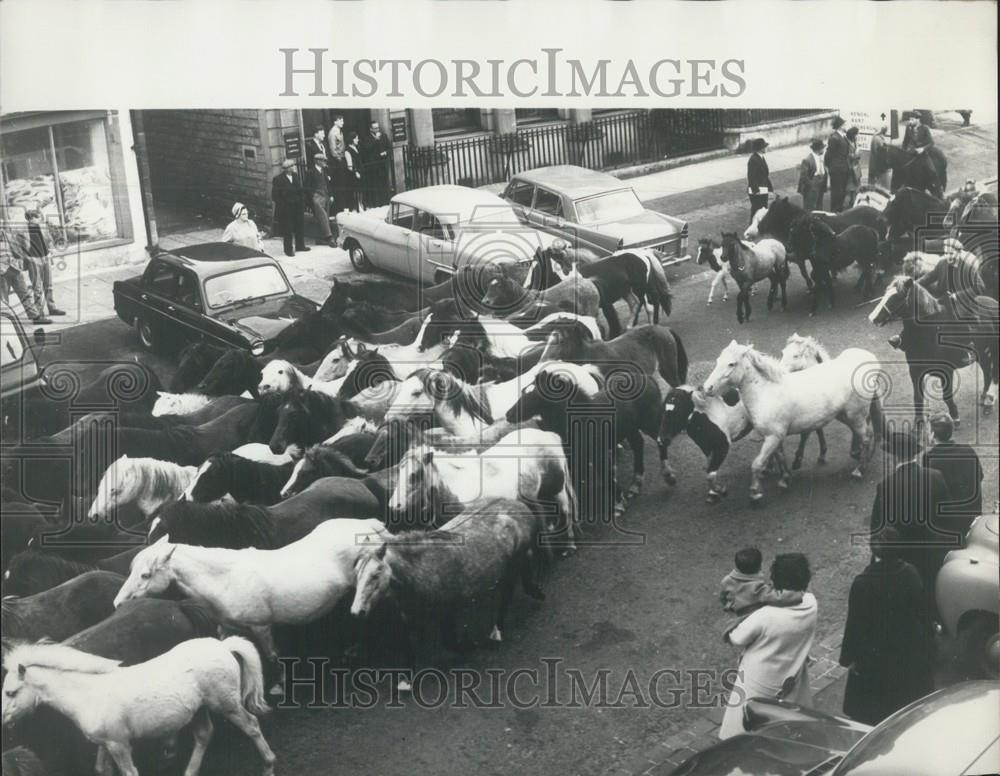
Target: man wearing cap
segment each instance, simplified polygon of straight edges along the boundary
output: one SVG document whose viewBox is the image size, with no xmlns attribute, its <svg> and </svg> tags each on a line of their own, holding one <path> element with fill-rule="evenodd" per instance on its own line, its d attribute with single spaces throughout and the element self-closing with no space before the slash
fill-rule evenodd
<svg viewBox="0 0 1000 776">
<path fill-rule="evenodd" d="M 948 489 L 950 499 L 945 508 L 953 528 L 965 535 L 982 509 L 982 495 L 981 486 L 983 471 L 978 455 L 970 445 L 955 442 L 952 437 L 955 423 L 947 413 L 940 412 L 931 417 L 929 422 L 932 446 L 923 456 L 922 463 L 924 467 L 938 471 L 942 476 Z"/>
<path fill-rule="evenodd" d="M 748 159 L 747 169 L 748 192 L 750 203 L 750 219 L 751 223 L 757 210 L 767 207 L 769 193 L 773 192 L 773 186 L 770 180 L 768 165 L 763 155 L 769 143 L 763 138 L 755 138 L 751 144 L 752 152 Z"/>
<path fill-rule="evenodd" d="M 274 220 L 283 237 L 285 256 L 294 256 L 296 251 L 309 251 L 304 242 L 304 191 L 299 176 L 295 173 L 296 159 L 285 159 L 282 163 L 282 171 L 272 180 L 272 199 L 274 203 Z"/>
<path fill-rule="evenodd" d="M 336 247 L 330 224 L 330 215 L 331 187 L 326 154 L 318 153 L 313 160 L 313 165 L 306 177 L 306 189 L 311 201 L 313 215 L 319 228 L 320 234 L 316 241 L 316 245 L 328 245 L 332 247 Z"/>
<path fill-rule="evenodd" d="M 923 154 L 926 149 L 935 144 L 929 127 L 923 123 L 923 112 L 919 109 L 910 110 L 910 116 L 902 143 L 903 149 Z"/>
<path fill-rule="evenodd" d="M 810 152 L 802 161 L 800 167 L 800 174 L 797 191 L 803 198 L 803 207 L 808 212 L 822 209 L 824 196 L 827 184 L 827 172 L 823 154 L 825 144 L 823 140 L 815 137 L 810 144 Z"/>
<path fill-rule="evenodd" d="M 833 129 L 828 139 L 824 161 L 829 174 L 830 188 L 830 209 L 834 212 L 841 212 L 844 208 L 844 200 L 851 169 L 850 164 L 850 146 L 843 128 L 845 122 L 842 117 L 838 116 L 833 119 L 832 125 Z"/>
<path fill-rule="evenodd" d="M 980 272 L 979 261 L 975 255 L 965 249 L 958 238 L 948 237 L 943 242 L 944 252 L 943 257 L 932 269 L 915 280 L 936 298 L 940 300 L 949 295 L 966 292 L 972 295 L 985 295 L 986 291 Z"/>
<path fill-rule="evenodd" d="M 957 546 L 962 537 L 951 524 L 950 518 L 942 517 L 942 506 L 950 500 L 947 484 L 938 470 L 925 468 L 920 462 L 921 444 L 918 435 L 910 429 L 899 430 L 886 428 L 883 433 L 882 447 L 891 457 L 886 476 L 878 486 L 870 517 L 870 529 L 873 535 L 878 535 L 887 527 L 894 527 L 899 531 L 903 547 L 899 548 L 898 557 L 914 566 L 922 578 L 928 615 L 933 617 L 935 610 L 934 600 L 935 580 L 946 553 Z"/>
</svg>

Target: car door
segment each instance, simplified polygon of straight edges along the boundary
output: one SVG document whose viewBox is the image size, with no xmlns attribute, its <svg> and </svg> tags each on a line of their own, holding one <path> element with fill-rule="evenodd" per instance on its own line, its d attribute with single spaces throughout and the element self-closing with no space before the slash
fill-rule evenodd
<svg viewBox="0 0 1000 776">
<path fill-rule="evenodd" d="M 408 260 L 411 276 L 423 283 L 433 283 L 438 280 L 442 272 L 449 273 L 454 270 L 455 246 L 453 233 L 449 225 L 441 223 L 435 215 L 425 211 L 418 211 L 415 223 L 416 227 L 408 242 Z"/>
<path fill-rule="evenodd" d="M 186 341 L 190 341 L 202 338 L 206 332 L 208 321 L 204 313 L 205 309 L 200 280 L 196 274 L 190 270 L 182 269 L 178 271 L 177 285 L 175 290 L 173 302 L 167 304 L 167 311 L 173 319 L 173 327 L 177 334 Z"/>
<path fill-rule="evenodd" d="M 388 271 L 413 278 L 418 279 L 412 272 L 409 262 L 409 243 L 417 213 L 414 207 L 397 202 L 391 204 L 386 220 L 377 227 L 375 233 L 376 246 L 372 260 L 379 267 Z"/>
<path fill-rule="evenodd" d="M 529 221 L 538 227 L 547 231 L 557 233 L 565 228 L 565 222 L 562 195 L 540 187 L 536 187 L 531 211 L 529 217 Z"/>
<path fill-rule="evenodd" d="M 178 270 L 168 262 L 153 258 L 144 272 L 139 295 L 139 305 L 140 313 L 150 325 L 162 332 L 169 332 L 173 327 L 173 304 L 178 282 Z"/>
</svg>

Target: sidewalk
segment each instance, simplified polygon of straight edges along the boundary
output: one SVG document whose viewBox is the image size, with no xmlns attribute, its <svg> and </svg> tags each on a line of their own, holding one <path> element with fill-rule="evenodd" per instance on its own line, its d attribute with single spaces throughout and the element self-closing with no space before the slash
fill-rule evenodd
<svg viewBox="0 0 1000 776">
<path fill-rule="evenodd" d="M 627 179 L 644 203 L 653 203 L 675 215 L 694 215 L 745 200 L 746 154 L 731 154 Z M 48 328 L 53 330 L 103 319 L 114 314 L 111 287 L 114 281 L 140 273 L 143 265 L 129 265 L 99 271 L 55 283 L 56 300 L 69 314 Z M 936 130 L 936 137 L 949 154 L 949 188 L 954 187 L 967 177 L 986 178 L 997 174 L 995 155 L 997 128 L 996 122 L 964 128 L 946 120 Z M 331 278 L 349 275 L 354 272 L 345 251 L 325 246 L 310 246 L 310 252 L 284 257 L 281 239 L 267 239 L 264 251 L 280 261 L 297 292 L 320 302 L 327 297 Z M 794 172 L 806 151 L 801 145 L 769 150 L 767 158 L 772 176 L 778 189 L 786 193 L 789 186 L 794 189 Z M 161 237 L 160 246 L 167 249 L 220 239 L 222 228 L 214 226 Z M 984 152 L 990 160 L 985 169 L 982 161 Z"/>
</svg>

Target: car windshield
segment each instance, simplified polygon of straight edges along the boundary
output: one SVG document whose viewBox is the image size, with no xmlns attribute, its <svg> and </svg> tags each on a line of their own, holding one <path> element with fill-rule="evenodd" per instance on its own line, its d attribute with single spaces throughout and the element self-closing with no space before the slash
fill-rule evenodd
<svg viewBox="0 0 1000 776">
<path fill-rule="evenodd" d="M 578 224 L 588 224 L 626 219 L 643 213 L 644 209 L 633 189 L 625 189 L 574 201 Z"/>
<path fill-rule="evenodd" d="M 245 302 L 289 292 L 289 288 L 283 276 L 275 266 L 263 265 L 212 277 L 205 281 L 205 294 L 208 306 L 215 309 L 241 302 Z"/>
</svg>

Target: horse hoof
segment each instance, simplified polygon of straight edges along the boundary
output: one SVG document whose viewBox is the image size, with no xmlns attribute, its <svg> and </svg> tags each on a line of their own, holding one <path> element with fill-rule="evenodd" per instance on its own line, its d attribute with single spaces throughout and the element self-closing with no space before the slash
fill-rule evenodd
<svg viewBox="0 0 1000 776">
<path fill-rule="evenodd" d="M 284 688 L 280 682 L 276 682 L 268 691 L 269 696 L 284 698 Z"/>
<path fill-rule="evenodd" d="M 502 636 L 501 632 L 495 624 L 489 635 L 489 639 L 491 642 L 498 643 L 502 642 Z"/>
<path fill-rule="evenodd" d="M 750 504 L 751 508 L 755 509 L 759 509 L 763 504 L 763 494 L 757 494 L 755 495 L 751 495 L 750 500 Z"/>
<path fill-rule="evenodd" d="M 812 318 L 815 317 L 816 314 L 814 312 L 810 312 L 808 315 L 808 317 Z"/>
<path fill-rule="evenodd" d="M 800 458 L 795 458 L 792 464 L 792 468 L 793 470 L 797 470 L 801 468 L 802 464 L 802 459 Z"/>
<path fill-rule="evenodd" d="M 827 461 L 826 457 L 821 455 L 817 460 L 817 464 L 820 465 L 826 465 Z"/>
<path fill-rule="evenodd" d="M 779 489 L 784 490 L 788 490 L 790 483 L 786 478 L 783 478 L 778 481 L 777 485 Z"/>
<path fill-rule="evenodd" d="M 717 493 L 713 492 L 709 492 L 706 498 L 706 503 L 713 504 L 717 504 L 721 499 L 721 495 Z"/>
<path fill-rule="evenodd" d="M 666 484 L 671 487 L 675 486 L 677 483 L 677 479 L 676 475 L 671 472 L 664 472 L 663 477 Z"/>
<path fill-rule="evenodd" d="M 956 417 L 952 419 L 954 428 L 958 428 L 961 426 L 961 422 L 960 418 Z"/>
<path fill-rule="evenodd" d="M 401 679 L 397 685 L 397 690 L 400 692 L 407 692 L 407 693 L 412 691 L 412 684 L 408 681 Z"/>
<path fill-rule="evenodd" d="M 992 415 L 993 411 L 993 404 L 983 404 L 983 413 L 986 417 Z"/>
<path fill-rule="evenodd" d="M 851 471 L 850 475 L 854 480 L 859 480 L 863 478 L 863 474 L 860 468 L 856 468 Z"/>
</svg>

